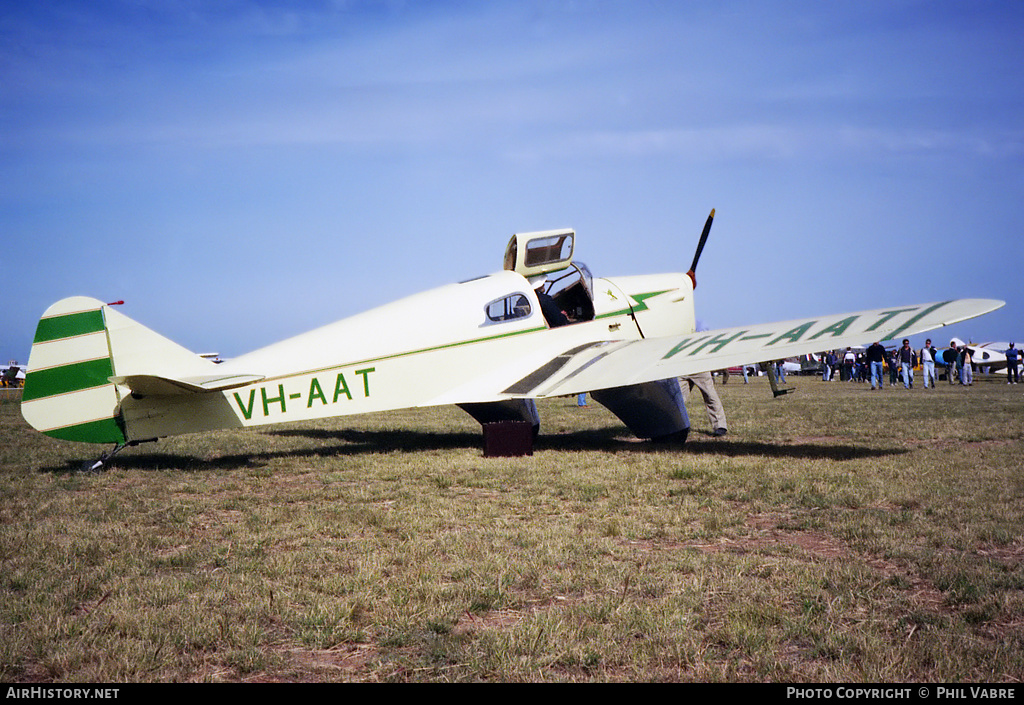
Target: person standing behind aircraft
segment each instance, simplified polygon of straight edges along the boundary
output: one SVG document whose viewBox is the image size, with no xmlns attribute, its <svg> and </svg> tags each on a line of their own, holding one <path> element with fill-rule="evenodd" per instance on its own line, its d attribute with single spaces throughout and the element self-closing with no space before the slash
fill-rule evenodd
<svg viewBox="0 0 1024 705">
<path fill-rule="evenodd" d="M 921 349 L 919 357 L 922 363 L 922 372 L 924 379 L 924 388 L 935 387 L 936 378 L 935 375 L 935 359 L 936 351 L 932 345 L 931 339 L 926 339 L 925 346 Z"/>
<path fill-rule="evenodd" d="M 973 383 L 973 372 L 972 359 L 969 348 L 965 345 L 961 349 L 958 365 L 960 371 L 961 383 L 964 386 L 971 386 Z"/>
<path fill-rule="evenodd" d="M 914 352 L 910 347 L 908 339 L 903 339 L 903 345 L 898 352 L 898 357 L 905 389 L 912 389 L 913 379 L 913 368 L 915 360 L 915 356 Z"/>
<path fill-rule="evenodd" d="M 883 388 L 882 374 L 886 354 L 885 349 L 879 342 L 874 342 L 867 350 L 867 361 L 870 367 L 870 381 L 872 390 Z"/>
<path fill-rule="evenodd" d="M 687 402 L 691 390 L 695 385 L 701 391 L 712 428 L 712 435 L 717 436 L 727 435 L 727 425 L 724 407 L 718 394 L 710 371 L 686 376 L 679 378 L 685 383 L 680 385 L 683 397 L 683 404 Z"/>
<path fill-rule="evenodd" d="M 1017 384 L 1019 380 L 1018 361 L 1020 358 L 1019 350 L 1015 348 L 1015 344 L 1010 341 L 1009 347 L 1005 352 L 1007 363 L 1007 371 L 1008 379 L 1007 384 Z"/>
<path fill-rule="evenodd" d="M 784 370 L 785 359 L 779 360 L 775 363 L 776 367 L 776 375 L 777 381 L 781 383 L 785 383 L 785 368 Z"/>
<path fill-rule="evenodd" d="M 948 349 L 944 351 L 943 356 L 947 371 L 947 378 L 950 385 L 954 384 L 954 370 L 957 365 L 958 353 L 955 341 L 951 341 Z"/>
<path fill-rule="evenodd" d="M 853 369 L 856 357 L 851 348 L 849 346 L 844 354 L 841 371 L 841 381 L 851 381 L 853 377 Z"/>
</svg>

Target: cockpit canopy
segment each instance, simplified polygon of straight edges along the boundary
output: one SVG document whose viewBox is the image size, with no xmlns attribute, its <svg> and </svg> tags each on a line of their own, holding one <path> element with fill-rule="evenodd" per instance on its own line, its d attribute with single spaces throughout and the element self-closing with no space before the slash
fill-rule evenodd
<svg viewBox="0 0 1024 705">
<path fill-rule="evenodd" d="M 507 245 L 504 261 L 504 269 L 516 272 L 528 278 L 547 274 L 568 268 L 572 263 L 575 234 L 571 229 L 554 230 L 514 234 Z"/>
<path fill-rule="evenodd" d="M 537 293 L 545 319 L 551 327 L 592 320 L 594 316 L 592 277 L 585 264 L 573 262 L 575 233 L 571 228 L 514 234 L 505 251 L 504 269 L 517 272 L 530 280 Z M 493 302 L 487 310 L 490 321 L 508 320 L 524 310 L 511 299 Z"/>
</svg>

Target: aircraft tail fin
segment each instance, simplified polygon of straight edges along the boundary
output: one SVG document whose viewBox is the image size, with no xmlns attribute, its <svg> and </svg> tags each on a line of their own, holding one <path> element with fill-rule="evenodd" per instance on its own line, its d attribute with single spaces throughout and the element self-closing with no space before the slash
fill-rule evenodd
<svg viewBox="0 0 1024 705">
<path fill-rule="evenodd" d="M 99 300 L 86 297 L 71 297 L 57 302 L 48 309 L 39 321 L 31 350 L 22 398 L 22 415 L 31 426 L 51 437 L 82 442 L 122 444 L 130 440 L 130 434 L 124 423 L 120 408 L 122 397 L 132 391 L 124 380 L 143 375 L 147 377 L 204 379 L 216 376 L 216 364 L 193 353 L 114 310 Z"/>
</svg>

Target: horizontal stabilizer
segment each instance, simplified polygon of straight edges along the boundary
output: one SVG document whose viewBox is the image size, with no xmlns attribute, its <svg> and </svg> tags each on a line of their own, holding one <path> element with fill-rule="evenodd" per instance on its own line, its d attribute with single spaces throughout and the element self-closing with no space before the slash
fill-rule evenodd
<svg viewBox="0 0 1024 705">
<path fill-rule="evenodd" d="M 122 412 L 126 387 L 136 396 L 168 396 L 227 390 L 262 380 L 262 375 L 232 374 L 211 360 L 203 358 L 134 321 L 101 301 L 87 297 L 69 297 L 50 306 L 40 319 L 33 342 L 22 400 L 22 415 L 31 426 L 52 437 L 68 440 L 99 443 L 124 443 L 134 439 Z"/>
<path fill-rule="evenodd" d="M 134 394 L 143 396 L 200 393 L 231 389 L 264 379 L 265 375 L 239 374 L 228 374 L 220 365 L 177 344 L 115 311 L 107 309 L 105 313 L 114 361 L 114 374 L 109 381 L 128 386 Z"/>
<path fill-rule="evenodd" d="M 134 394 L 143 396 L 199 393 L 229 390 L 263 380 L 266 377 L 259 375 L 235 375 L 199 376 L 176 378 L 154 375 L 137 374 L 128 376 L 117 376 L 109 378 L 111 382 L 129 387 Z"/>
</svg>

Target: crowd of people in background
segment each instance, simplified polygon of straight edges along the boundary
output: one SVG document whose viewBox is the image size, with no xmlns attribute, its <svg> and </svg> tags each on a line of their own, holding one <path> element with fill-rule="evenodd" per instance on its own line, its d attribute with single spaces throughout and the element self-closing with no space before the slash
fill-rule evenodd
<svg viewBox="0 0 1024 705">
<path fill-rule="evenodd" d="M 951 341 L 949 347 L 940 351 L 933 346 L 930 339 L 926 340 L 924 347 L 918 350 L 912 349 L 908 339 L 904 339 L 900 347 L 888 350 L 877 341 L 862 352 L 849 348 L 821 353 L 819 357 L 822 367 L 822 380 L 827 382 L 835 380 L 870 383 L 872 389 L 882 389 L 887 371 L 889 386 L 901 385 L 907 389 L 914 388 L 915 372 L 919 368 L 923 389 L 934 388 L 943 369 L 947 383 L 971 386 L 974 380 L 975 363 L 968 345 L 957 345 L 956 341 Z M 1020 365 L 1024 362 L 1024 358 L 1013 342 L 1005 352 L 1007 362 L 1007 384 L 1018 384 L 1020 377 Z"/>
</svg>

